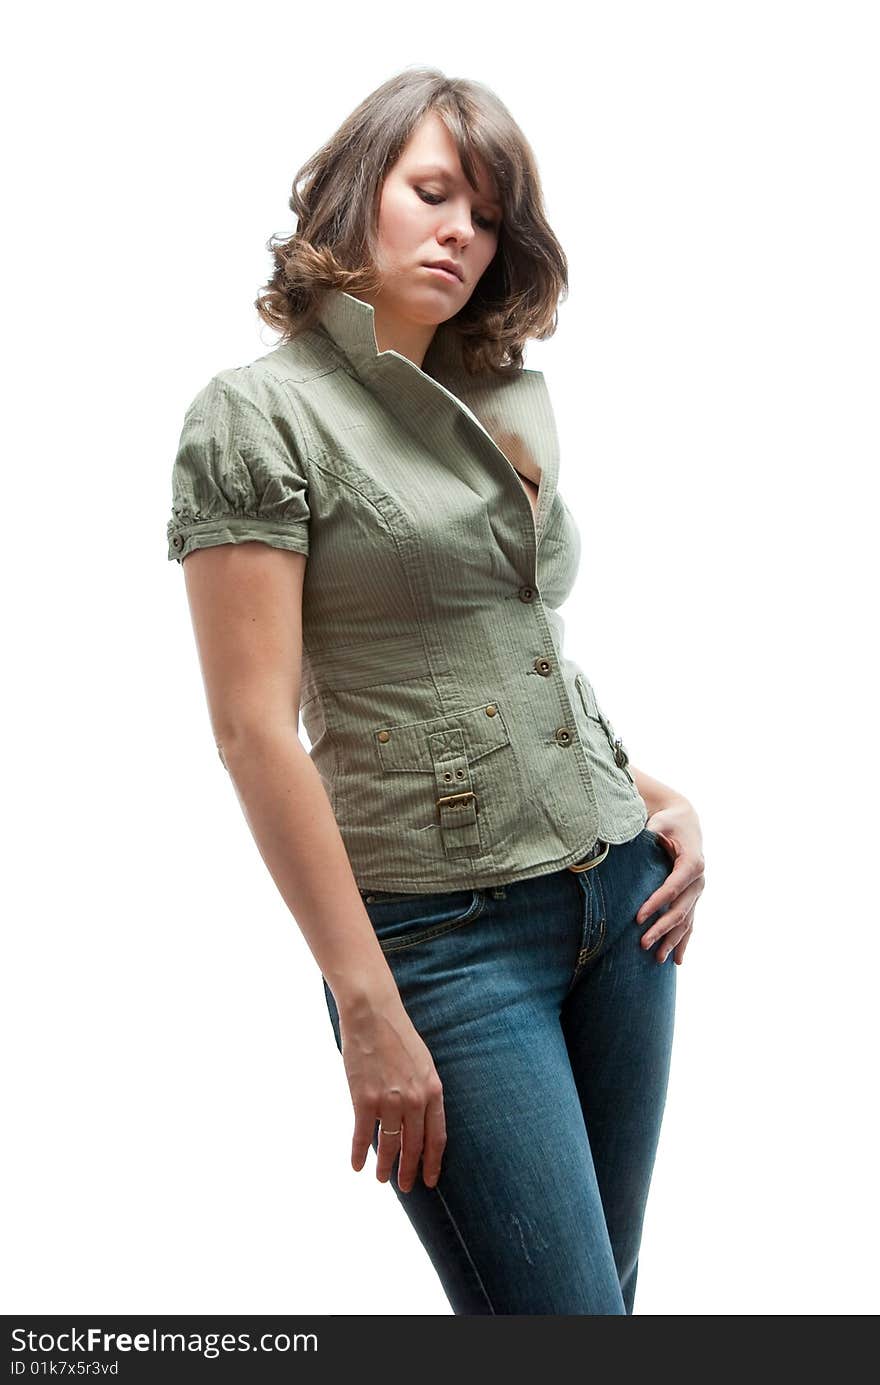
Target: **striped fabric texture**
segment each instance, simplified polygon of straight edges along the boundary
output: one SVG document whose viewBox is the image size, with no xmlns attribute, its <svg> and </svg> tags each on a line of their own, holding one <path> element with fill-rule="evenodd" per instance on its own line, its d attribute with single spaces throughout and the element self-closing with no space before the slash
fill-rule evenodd
<svg viewBox="0 0 880 1385">
<path fill-rule="evenodd" d="M 246 365 L 221 370 L 200 390 L 186 412 L 172 475 L 172 514 L 167 526 L 168 558 L 182 563 L 195 548 L 256 540 L 308 555 L 303 596 L 302 720 L 360 889 L 438 892 L 508 883 L 576 864 L 597 839 L 621 843 L 639 834 L 649 815 L 627 767 L 627 755 L 582 669 L 566 657 L 560 607 L 573 588 L 581 552 L 580 532 L 558 489 L 559 447 L 553 411 L 543 373 L 527 369 L 509 377 L 467 375 L 452 322 L 438 326 L 421 368 L 396 351 L 378 351 L 372 306 L 343 291 L 328 292 L 314 328 Z M 539 485 L 536 514 L 515 470 Z"/>
</svg>

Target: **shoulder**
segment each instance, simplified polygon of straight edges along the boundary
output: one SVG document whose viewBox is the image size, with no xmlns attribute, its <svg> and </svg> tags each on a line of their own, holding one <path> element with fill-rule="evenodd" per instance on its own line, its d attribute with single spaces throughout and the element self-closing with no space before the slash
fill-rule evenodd
<svg viewBox="0 0 880 1385">
<path fill-rule="evenodd" d="M 273 390 L 294 393 L 293 387 L 306 384 L 311 380 L 336 371 L 341 364 L 331 342 L 317 330 L 311 328 L 291 341 L 280 344 L 250 361 L 218 371 L 216 377 L 232 389 L 251 390 L 269 393 Z"/>
<path fill-rule="evenodd" d="M 187 407 L 172 470 L 172 514 L 167 526 L 168 557 L 182 560 L 194 548 L 257 539 L 272 545 L 307 553 L 310 515 L 308 449 L 291 394 L 285 382 L 270 365 L 273 353 L 250 362 L 218 370 L 197 392 Z"/>
<path fill-rule="evenodd" d="M 209 421 L 221 418 L 241 420 L 250 417 L 255 421 L 259 418 L 276 427 L 301 423 L 297 405 L 308 382 L 339 369 L 339 360 L 317 332 L 309 331 L 292 341 L 282 344 L 251 360 L 219 369 L 197 391 L 186 408 L 187 419 Z"/>
</svg>

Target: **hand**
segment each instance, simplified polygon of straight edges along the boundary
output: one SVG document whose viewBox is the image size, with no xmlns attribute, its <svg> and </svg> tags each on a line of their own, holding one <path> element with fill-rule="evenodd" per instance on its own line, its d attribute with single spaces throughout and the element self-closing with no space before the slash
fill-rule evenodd
<svg viewBox="0 0 880 1385">
<path fill-rule="evenodd" d="M 362 1170 L 378 1119 L 380 1126 L 376 1176 L 380 1182 L 388 1182 L 395 1157 L 400 1149 L 397 1185 L 401 1192 L 411 1191 L 421 1157 L 425 1185 L 432 1188 L 438 1182 L 442 1154 L 447 1144 L 442 1084 L 428 1049 L 415 1029 L 398 997 L 397 1001 L 368 1002 L 358 1007 L 357 1015 L 340 1012 L 342 1053 L 355 1113 L 352 1164 L 356 1171 Z M 385 1135 L 384 1130 L 401 1133 Z"/>
<path fill-rule="evenodd" d="M 658 909 L 668 906 L 663 914 L 654 921 L 641 940 L 642 947 L 648 950 L 659 938 L 664 940 L 656 953 L 656 961 L 663 964 L 672 948 L 675 964 L 680 965 L 693 930 L 694 911 L 705 883 L 701 828 L 697 815 L 691 804 L 685 800 L 676 799 L 650 815 L 645 825 L 661 839 L 673 858 L 673 867 L 666 880 L 640 907 L 635 917 L 639 926 Z"/>
</svg>

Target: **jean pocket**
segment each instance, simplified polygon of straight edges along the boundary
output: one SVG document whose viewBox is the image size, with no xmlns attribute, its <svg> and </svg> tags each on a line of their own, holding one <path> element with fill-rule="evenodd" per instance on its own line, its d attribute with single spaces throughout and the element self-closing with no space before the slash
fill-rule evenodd
<svg viewBox="0 0 880 1385">
<path fill-rule="evenodd" d="M 423 894 L 403 894 L 388 892 L 370 891 L 361 895 L 383 952 L 388 953 L 419 945 L 473 921 L 482 913 L 487 898 L 482 890 L 471 888 L 452 892 Z"/>
<path fill-rule="evenodd" d="M 652 845 L 663 854 L 670 865 L 674 862 L 674 855 L 666 845 L 664 841 L 658 834 L 648 827 L 642 829 L 643 835 L 647 837 Z"/>
</svg>

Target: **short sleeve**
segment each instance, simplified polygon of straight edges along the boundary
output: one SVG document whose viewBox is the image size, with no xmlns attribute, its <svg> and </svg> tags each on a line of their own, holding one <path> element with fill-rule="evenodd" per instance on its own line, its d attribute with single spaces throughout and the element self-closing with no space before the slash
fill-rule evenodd
<svg viewBox="0 0 880 1385">
<path fill-rule="evenodd" d="M 255 366 L 243 366 L 220 372 L 197 394 L 187 409 L 172 470 L 172 510 L 167 526 L 168 559 L 181 561 L 196 548 L 255 540 L 308 555 L 309 543 L 308 481 L 297 418 L 284 384 Z"/>
</svg>

